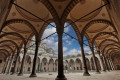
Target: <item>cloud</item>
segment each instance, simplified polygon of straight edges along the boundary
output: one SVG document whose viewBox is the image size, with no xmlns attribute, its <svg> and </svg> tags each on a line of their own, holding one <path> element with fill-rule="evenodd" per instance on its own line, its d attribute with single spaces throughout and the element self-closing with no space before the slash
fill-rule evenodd
<svg viewBox="0 0 120 80">
<path fill-rule="evenodd" d="M 67 51 L 68 48 L 67 47 L 63 47 L 63 52 Z"/>
<path fill-rule="evenodd" d="M 56 32 L 56 28 L 52 27 L 48 28 L 44 31 L 43 37 L 42 35 L 42 39 Z M 58 35 L 56 34 L 54 35 L 52 36 L 54 36 Z"/>
<path fill-rule="evenodd" d="M 65 40 L 69 39 L 69 36 L 63 36 L 63 40 Z"/>
<path fill-rule="evenodd" d="M 91 54 L 91 51 L 89 46 L 85 46 L 84 49 L 85 52 L 89 54 Z"/>
<path fill-rule="evenodd" d="M 76 49 L 73 49 L 71 50 L 64 55 L 74 55 L 81 54 L 81 51 L 80 51 Z"/>
<path fill-rule="evenodd" d="M 90 50 L 89 46 L 85 46 L 84 49 L 86 51 L 90 51 Z"/>
<path fill-rule="evenodd" d="M 43 40 L 44 41 L 42 42 L 47 44 L 47 48 L 52 48 L 57 55 L 58 49 L 58 42 L 54 40 L 56 39 L 54 37 L 50 37 L 50 38 Z"/>
<path fill-rule="evenodd" d="M 73 44 L 72 43 L 72 41 L 65 40 L 67 41 L 65 42 L 69 45 Z"/>
</svg>

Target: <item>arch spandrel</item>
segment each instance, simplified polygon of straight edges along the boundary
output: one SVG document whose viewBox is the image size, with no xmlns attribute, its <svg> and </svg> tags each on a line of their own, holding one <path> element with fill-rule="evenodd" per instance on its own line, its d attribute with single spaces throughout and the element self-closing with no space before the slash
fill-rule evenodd
<svg viewBox="0 0 120 80">
<path fill-rule="evenodd" d="M 6 57 L 11 56 L 10 52 L 8 50 L 4 49 L 0 49 L 0 52 L 5 52 L 6 54 L 5 53 Z"/>
<path fill-rule="evenodd" d="M 114 48 L 119 46 L 119 43 L 111 43 L 104 45 L 101 47 L 101 51 L 102 50 L 107 46 L 109 46 L 105 49 L 112 48 Z M 115 45 L 115 46 L 114 47 L 114 45 Z"/>
<path fill-rule="evenodd" d="M 23 41 L 22 42 L 19 47 L 20 47 L 24 44 L 25 46 L 27 44 L 25 39 L 24 38 L 24 37 L 17 33 L 11 32 L 7 33 L 5 33 L 1 35 L 0 34 L 0 38 L 2 38 L 8 36 L 14 36 L 19 38 Z"/>
<path fill-rule="evenodd" d="M 87 33 L 90 39 L 92 39 L 97 33 L 102 32 L 112 32 L 116 34 L 117 34 L 117 32 L 116 28 L 112 22 L 111 21 L 109 17 L 108 13 L 105 6 L 104 8 L 103 6 L 103 8 L 99 10 L 94 12 L 94 13 L 90 14 L 88 14 L 90 15 L 86 17 L 79 20 L 80 21 L 78 21 L 73 24 L 76 24 L 82 36 L 82 34 L 85 35 L 82 33 Z M 73 22 L 82 17 L 83 16 L 80 17 L 77 16 L 79 15 L 79 16 L 82 14 L 80 13 L 79 12 L 77 8 L 76 9 L 75 7 L 76 7 L 80 4 L 78 2 L 74 8 L 73 7 L 67 18 L 68 19 L 72 20 Z M 98 38 L 98 40 L 94 43 L 96 43 L 95 46 L 98 46 L 99 44 L 103 39 L 107 39 L 109 37 L 109 39 L 111 39 L 116 40 L 114 39 L 110 36 L 104 36 L 105 37 Z M 92 16 L 91 18 L 92 14 L 96 15 L 94 14 L 95 12 L 97 15 L 93 17 Z M 74 13 L 74 17 L 70 15 L 72 14 L 70 13 Z M 90 28 L 89 29 L 85 26 L 89 26 Z M 101 5 L 105 4 L 104 3 L 103 1 Z M 76 12 L 79 13 L 79 14 L 75 14 L 77 13 Z M 76 15 L 76 19 L 74 18 Z M 77 10 L 76 11 L 75 13 L 75 9 Z M 98 14 L 97 13 L 99 11 L 100 11 Z M 85 28 L 88 30 L 83 29 Z M 85 9 L 84 7 L 83 9 Z M 84 10 L 83 12 L 85 12 Z M 80 6 L 79 7 L 80 9 Z M 86 18 L 86 21 L 85 19 Z M 92 19 L 89 19 L 90 18 Z"/>
<path fill-rule="evenodd" d="M 0 41 L 0 45 L 2 43 L 3 44 L 7 44 L 8 46 L 8 44 L 12 46 L 10 47 L 14 46 L 14 48 L 15 48 L 19 51 L 20 48 L 19 47 L 16 43 L 17 42 L 15 42 L 11 40 L 2 40 L 4 41 Z"/>
<path fill-rule="evenodd" d="M 106 49 L 108 49 L 112 47 L 115 48 L 119 48 L 120 46 L 119 44 L 109 44 L 103 47 L 105 48 L 102 49 L 102 53 L 105 54 Z"/>
<path fill-rule="evenodd" d="M 107 12 L 106 7 L 103 7 L 103 8 L 96 11 L 94 13 L 90 14 L 86 17 L 79 20 L 75 23 L 78 27 L 80 29 L 80 33 L 83 30 L 86 24 L 88 24 L 89 22 L 93 20 L 96 20 L 96 19 L 103 19 L 103 20 L 107 20 L 110 21 L 110 19 L 108 15 L 108 12 Z M 82 6 L 86 5 L 86 8 L 88 8 L 90 6 L 85 4 L 87 4 L 87 2 L 89 2 L 89 4 L 90 4 L 92 1 L 90 1 L 90 2 L 89 1 L 86 1 L 86 3 L 80 6 L 78 6 L 79 8 L 83 8 L 80 10 L 81 12 L 79 12 L 78 8 L 77 8 L 77 5 L 80 5 L 80 3 L 77 4 L 71 11 L 68 16 L 67 19 L 71 19 L 72 21 L 76 21 L 78 19 L 82 17 L 85 15 L 96 9 L 97 8 L 100 7 L 100 5 L 103 5 L 105 3 L 101 2 L 101 0 L 99 0 L 98 2 L 100 3 L 98 3 L 99 5 L 96 4 L 95 5 L 97 5 L 96 7 L 94 7 L 95 9 L 91 10 L 89 9 L 90 11 L 88 11 L 88 12 L 84 13 L 85 11 L 88 10 L 88 9 L 85 9 L 85 7 Z M 104 24 L 96 24 L 100 26 L 99 29 L 97 29 L 97 27 L 96 28 L 94 27 L 94 28 L 91 28 L 91 30 L 89 30 L 90 33 L 95 33 L 95 32 L 98 32 L 98 30 L 103 30 L 107 28 L 107 25 Z M 73 18 L 73 16 L 71 17 L 71 13 L 74 13 L 74 17 L 76 16 L 76 18 Z M 81 12 L 83 12 L 84 14 L 83 14 L 83 16 L 79 16 L 82 15 L 82 13 Z M 91 6 L 93 6 L 94 4 L 91 4 Z M 81 11 L 83 9 L 84 11 Z M 76 10 L 74 11 L 74 9 Z M 94 2 L 96 2 L 94 1 Z M 98 12 L 98 11 L 100 11 Z M 77 13 L 79 13 L 77 14 Z M 100 2 L 99 2 L 100 1 Z M 92 7 L 93 8 L 93 7 Z M 84 10 L 85 9 L 85 10 Z"/>
<path fill-rule="evenodd" d="M 63 15 L 64 11 L 68 5 L 69 4 L 71 4 L 69 3 L 73 1 L 70 0 L 50 0 L 50 2 L 56 11 L 60 19 L 62 15 Z"/>
<path fill-rule="evenodd" d="M 11 19 L 6 21 L 3 25 L 1 29 L 1 31 L 7 31 L 5 32 L 10 31 L 8 29 L 10 29 L 16 32 L 26 34 L 35 33 L 33 34 L 37 35 L 36 31 L 37 32 L 33 25 L 28 21 L 23 19 L 17 19 L 19 18 L 15 19 Z M 7 27 L 8 27 L 9 28 L 7 28 Z"/>
<path fill-rule="evenodd" d="M 17 7 L 14 5 L 13 5 L 7 18 L 7 20 L 16 19 L 20 19 L 25 20 L 31 23 L 37 31 L 38 33 L 40 29 L 44 23 L 44 21 L 48 21 L 46 20 L 51 19 L 53 18 L 51 14 L 44 4 L 42 2 L 38 1 L 37 0 L 37 4 L 34 0 L 25 0 L 23 5 L 23 1 L 16 0 L 14 3 L 15 3 L 28 11 L 35 15 L 37 17 L 35 17 L 32 15 L 26 12 L 18 7 Z M 27 29 L 26 27 L 25 31 L 22 27 L 21 29 L 21 32 L 30 32 L 30 29 Z M 18 30 L 16 27 L 14 30 Z M 32 4 L 31 5 L 31 6 L 28 5 Z M 41 17 L 42 20 L 40 20 Z M 38 17 L 40 18 L 35 18 Z M 18 26 L 19 28 L 19 25 Z"/>
<path fill-rule="evenodd" d="M 110 46 L 106 48 L 105 48 L 104 52 L 106 55 L 110 53 L 111 50 L 119 50 L 120 46 L 118 45 L 112 45 Z"/>
<path fill-rule="evenodd" d="M 99 49 L 103 48 L 103 46 L 108 44 L 117 43 L 119 44 L 118 41 L 117 41 L 110 39 L 107 39 L 103 40 L 103 41 L 99 43 L 98 47 Z M 107 42 L 107 43 L 106 44 L 106 42 Z"/>
<path fill-rule="evenodd" d="M 0 56 L 1 54 L 0 58 L 2 59 L 3 58 L 7 58 L 7 56 L 5 52 L 0 51 Z"/>
<path fill-rule="evenodd" d="M 93 37 L 93 39 L 92 39 L 92 44 L 94 44 L 95 42 L 97 42 L 97 38 L 100 38 L 102 36 L 103 37 L 103 36 L 109 36 L 111 40 L 111 39 L 114 40 L 117 39 L 117 41 L 119 41 L 119 39 L 118 38 L 117 35 L 113 34 L 112 32 L 101 32 L 97 34 Z M 106 37 L 105 38 L 101 38 L 101 40 L 103 40 L 106 39 Z M 109 39 L 108 37 L 107 39 Z M 102 41 L 101 41 L 102 42 Z M 99 43 L 99 42 L 98 42 Z M 96 44 L 97 44 L 97 43 Z"/>
<path fill-rule="evenodd" d="M 17 48 L 13 49 L 10 45 L 3 44 L 1 45 L 0 43 L 0 49 L 5 49 L 11 52 L 11 54 L 14 54 L 16 49 Z"/>
<path fill-rule="evenodd" d="M 6 38 L 4 38 L 0 40 L 0 43 L 2 43 L 10 45 L 14 47 L 19 50 L 21 49 L 18 47 L 22 46 L 20 45 L 23 44 L 22 40 L 15 40 L 8 38 L 10 39 Z"/>
<path fill-rule="evenodd" d="M 116 51 L 120 49 L 120 47 L 118 48 L 119 47 L 115 48 L 110 48 L 106 51 L 106 55 L 109 56 L 112 51 Z"/>
</svg>

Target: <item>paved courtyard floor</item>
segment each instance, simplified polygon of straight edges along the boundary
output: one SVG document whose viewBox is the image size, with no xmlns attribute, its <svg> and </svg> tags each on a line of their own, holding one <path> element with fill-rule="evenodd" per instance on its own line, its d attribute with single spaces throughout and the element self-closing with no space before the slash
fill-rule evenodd
<svg viewBox="0 0 120 80">
<path fill-rule="evenodd" d="M 90 72 L 91 76 L 83 76 L 82 77 L 83 73 L 68 73 L 70 74 L 66 73 L 65 75 L 67 78 L 67 80 L 120 80 L 120 71 L 112 71 L 108 72 L 103 72 L 100 74 L 95 74 L 95 72 Z M 8 75 L 4 74 L 0 74 L 0 80 L 55 80 L 55 79 L 57 75 L 57 73 L 38 73 L 37 75 L 38 77 L 33 78 L 29 78 L 29 75 L 31 74 L 24 74 L 24 76 L 11 75 L 7 74 Z"/>
</svg>

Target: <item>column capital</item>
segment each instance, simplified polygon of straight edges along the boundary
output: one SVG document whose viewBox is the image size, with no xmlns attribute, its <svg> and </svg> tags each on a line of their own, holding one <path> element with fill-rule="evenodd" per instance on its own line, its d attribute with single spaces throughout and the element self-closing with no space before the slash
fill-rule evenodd
<svg viewBox="0 0 120 80">
<path fill-rule="evenodd" d="M 64 30 L 64 23 L 63 25 L 60 21 L 57 25 L 56 23 L 56 29 L 58 36 L 62 34 L 63 34 Z"/>
</svg>

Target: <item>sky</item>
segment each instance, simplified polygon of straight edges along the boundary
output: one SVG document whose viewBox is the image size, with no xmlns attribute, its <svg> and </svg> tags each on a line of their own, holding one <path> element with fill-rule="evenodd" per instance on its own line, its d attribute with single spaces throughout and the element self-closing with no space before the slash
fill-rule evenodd
<svg viewBox="0 0 120 80">
<path fill-rule="evenodd" d="M 63 51 L 64 55 L 74 55 L 81 54 L 80 46 L 77 40 L 73 39 L 67 35 L 65 34 L 63 34 Z M 48 48 L 52 48 L 57 55 L 58 51 L 58 38 L 57 33 L 53 35 L 46 39 L 42 41 L 42 43 L 46 43 Z M 56 32 L 56 28 L 53 27 L 49 25 L 48 26 L 44 32 L 43 37 L 42 35 L 42 39 L 50 35 L 51 34 Z M 77 39 L 76 33 L 75 32 L 71 25 L 69 26 L 65 28 L 64 27 L 64 32 L 69 34 Z M 90 54 L 91 52 L 90 48 L 88 47 L 90 46 L 85 46 L 84 44 L 84 50 L 85 52 Z M 70 25 L 68 23 L 64 23 L 66 24 L 63 26 Z M 86 41 L 83 42 L 86 44 L 88 44 L 88 42 Z M 51 24 L 55 26 L 54 22 L 53 24 L 52 22 Z M 84 40 L 86 40 L 86 38 L 84 35 Z"/>
</svg>

